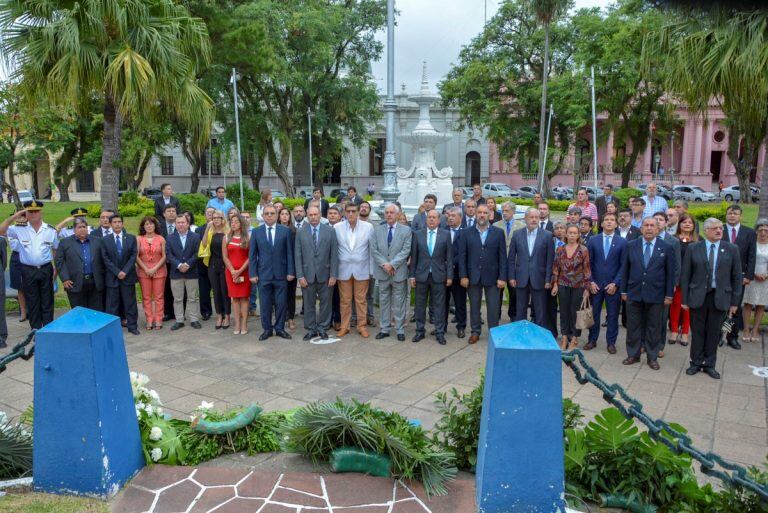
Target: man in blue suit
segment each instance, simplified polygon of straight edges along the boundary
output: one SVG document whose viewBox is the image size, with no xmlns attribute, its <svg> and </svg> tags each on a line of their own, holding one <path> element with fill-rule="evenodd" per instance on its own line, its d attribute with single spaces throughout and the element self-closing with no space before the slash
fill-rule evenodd
<svg viewBox="0 0 768 513">
<path fill-rule="evenodd" d="M 251 231 L 249 274 L 251 283 L 258 285 L 260 301 L 260 312 L 263 331 L 259 338 L 260 342 L 266 340 L 274 334 L 284 339 L 293 338 L 284 329 L 287 307 L 288 281 L 295 279 L 294 249 L 290 229 L 277 223 L 276 209 L 269 204 L 263 210 L 264 223 Z M 273 306 L 275 313 L 275 319 L 273 324 L 272 319 Z"/>
<path fill-rule="evenodd" d="M 592 295 L 593 314 L 595 322 L 589 331 L 588 343 L 583 348 L 590 351 L 596 347 L 600 331 L 603 302 L 606 306 L 607 333 L 606 331 L 607 351 L 611 354 L 617 354 L 615 346 L 618 333 L 618 322 L 620 303 L 620 291 L 624 253 L 628 242 L 616 233 L 617 221 L 616 213 L 604 213 L 602 220 L 602 233 L 590 238 L 587 245 L 589 252 L 592 280 L 590 287 Z"/>
<path fill-rule="evenodd" d="M 620 286 L 622 299 L 627 305 L 627 358 L 622 361 L 625 366 L 640 362 L 641 347 L 645 348 L 649 369 L 659 370 L 658 357 L 664 332 L 662 324 L 663 320 L 663 307 L 672 303 L 675 280 L 675 257 L 672 247 L 666 242 L 658 238 L 658 223 L 652 216 L 643 219 L 641 227 L 642 237 L 629 242 L 625 251 L 622 276 Z"/>
<path fill-rule="evenodd" d="M 547 317 L 547 293 L 551 286 L 552 269 L 554 258 L 554 250 L 553 233 L 540 228 L 540 214 L 538 209 L 531 207 L 526 211 L 525 220 L 526 226 L 514 232 L 509 246 L 508 263 L 508 277 L 510 285 L 516 288 L 516 320 L 523 320 L 528 318 L 528 306 L 532 301 L 536 324 L 549 329 L 546 321 Z"/>
<path fill-rule="evenodd" d="M 489 224 L 490 210 L 483 204 L 477 208 L 476 216 L 477 222 L 474 227 L 464 229 L 459 239 L 459 270 L 461 286 L 468 289 L 470 308 L 470 319 L 471 335 L 468 341 L 472 345 L 478 341 L 481 330 L 481 305 L 483 294 L 485 294 L 488 329 L 498 326 L 501 296 L 499 290 L 504 288 L 507 279 L 505 234 L 503 230 Z"/>
<path fill-rule="evenodd" d="M 198 329 L 202 327 L 198 319 L 199 310 L 198 259 L 198 254 L 200 238 L 195 232 L 189 230 L 189 225 L 186 216 L 180 215 L 175 219 L 175 230 L 168 237 L 166 247 L 166 253 L 169 266 L 169 279 L 174 300 L 173 302 L 175 322 L 170 328 L 174 331 L 184 327 L 185 313 L 193 328 Z M 186 291 L 186 310 L 183 301 Z"/>
<path fill-rule="evenodd" d="M 458 338 L 465 338 L 465 333 L 467 313 L 466 306 L 466 289 L 461 285 L 460 281 L 461 277 L 459 269 L 460 238 L 463 232 L 462 223 L 463 217 L 462 210 L 457 207 L 451 207 L 446 212 L 447 224 L 445 228 L 450 233 L 453 245 L 452 249 L 453 261 L 451 266 L 452 270 L 449 274 L 452 280 L 452 284 L 447 288 L 446 303 L 444 311 L 446 318 L 445 322 L 446 328 L 448 324 L 447 320 L 450 309 L 450 302 L 452 297 L 455 310 L 455 318 Z"/>
</svg>

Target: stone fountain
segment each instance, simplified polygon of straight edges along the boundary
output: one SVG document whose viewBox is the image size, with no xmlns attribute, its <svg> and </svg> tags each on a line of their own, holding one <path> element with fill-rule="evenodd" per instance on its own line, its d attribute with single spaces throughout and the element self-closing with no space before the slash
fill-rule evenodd
<svg viewBox="0 0 768 513">
<path fill-rule="evenodd" d="M 436 195 L 438 199 L 438 208 L 452 200 L 451 194 L 454 187 L 452 180 L 453 171 L 451 167 L 437 168 L 435 156 L 435 147 L 451 138 L 451 134 L 438 132 L 431 124 L 430 115 L 430 106 L 440 97 L 430 91 L 426 71 L 426 63 L 424 63 L 422 81 L 419 93 L 407 99 L 419 105 L 419 120 L 415 128 L 408 134 L 399 135 L 399 139 L 413 146 L 413 161 L 409 169 L 397 168 L 397 182 L 400 193 L 399 201 L 407 211 L 417 208 L 422 202 L 425 195 L 430 193 Z"/>
</svg>

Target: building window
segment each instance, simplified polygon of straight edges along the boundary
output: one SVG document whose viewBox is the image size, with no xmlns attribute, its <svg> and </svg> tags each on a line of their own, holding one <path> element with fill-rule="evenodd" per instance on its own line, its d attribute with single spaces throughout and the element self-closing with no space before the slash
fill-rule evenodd
<svg viewBox="0 0 768 513">
<path fill-rule="evenodd" d="M 576 143 L 575 160 L 575 170 L 577 174 L 588 172 L 591 161 L 590 142 L 585 139 L 581 139 Z"/>
<path fill-rule="evenodd" d="M 384 157 L 386 150 L 386 138 L 379 138 L 370 141 L 369 158 L 369 176 L 382 176 L 384 164 Z"/>
<path fill-rule="evenodd" d="M 81 167 L 78 172 L 77 181 L 77 188 L 78 192 L 95 192 L 93 170 L 83 171 Z"/>
<path fill-rule="evenodd" d="M 161 175 L 168 176 L 174 175 L 174 169 L 173 156 L 164 155 L 160 157 L 161 167 Z"/>
<path fill-rule="evenodd" d="M 714 134 L 713 138 L 716 143 L 722 143 L 725 139 L 725 133 L 721 130 L 717 130 Z"/>
<path fill-rule="evenodd" d="M 480 183 L 481 173 L 481 157 L 479 153 L 475 151 L 469 151 L 465 157 L 465 179 L 466 183 L 471 184 Z"/>
<path fill-rule="evenodd" d="M 221 176 L 221 149 L 217 139 L 211 139 L 209 147 L 204 153 L 201 168 L 201 174 L 206 175 Z"/>
</svg>

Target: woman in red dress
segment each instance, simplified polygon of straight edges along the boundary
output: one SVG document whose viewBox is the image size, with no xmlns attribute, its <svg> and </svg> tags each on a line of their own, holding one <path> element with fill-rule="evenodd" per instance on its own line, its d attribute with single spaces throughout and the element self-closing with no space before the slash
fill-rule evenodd
<svg viewBox="0 0 768 513">
<path fill-rule="evenodd" d="M 222 240 L 222 255 L 226 270 L 226 278 L 228 293 L 232 301 L 232 314 L 235 319 L 234 335 L 244 335 L 248 333 L 247 325 L 249 301 L 251 286 L 248 273 L 249 261 L 249 226 L 242 215 L 238 214 L 230 218 L 230 231 Z"/>
</svg>

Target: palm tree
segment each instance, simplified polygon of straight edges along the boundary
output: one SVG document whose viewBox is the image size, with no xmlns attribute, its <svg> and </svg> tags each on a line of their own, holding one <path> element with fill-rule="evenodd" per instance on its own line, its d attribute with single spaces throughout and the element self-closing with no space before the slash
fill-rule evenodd
<svg viewBox="0 0 768 513">
<path fill-rule="evenodd" d="M 19 79 L 31 97 L 44 95 L 52 101 L 78 108 L 79 99 L 91 92 L 104 97 L 103 143 L 101 199 L 104 207 L 117 208 L 118 175 L 113 163 L 120 157 L 121 119 L 140 115 L 158 107 L 170 115 L 176 116 L 192 127 L 200 127 L 198 144 L 205 144 L 214 117 L 212 100 L 197 84 L 196 75 L 210 60 L 210 44 L 206 26 L 202 20 L 192 17 L 184 6 L 171 0 L 91 0 L 85 3 L 67 0 L 0 0 L 0 51 L 7 61 L 13 62 L 12 78 Z"/>
<path fill-rule="evenodd" d="M 646 55 L 664 55 L 664 61 L 667 88 L 681 97 L 693 111 L 705 115 L 712 104 L 719 106 L 727 117 L 725 123 L 729 132 L 728 158 L 735 165 L 743 202 L 751 201 L 749 182 L 750 171 L 761 144 L 768 143 L 768 33 L 768 11 L 761 9 L 735 12 L 729 7 L 715 8 L 707 12 L 691 11 L 685 16 L 675 16 L 657 33 L 648 35 L 643 49 Z M 760 216 L 768 215 L 768 169 L 763 169 L 761 185 Z"/>
<path fill-rule="evenodd" d="M 546 155 L 544 154 L 545 142 L 547 95 L 547 84 L 549 69 L 549 59 L 550 27 L 553 22 L 567 11 L 571 4 L 571 0 L 531 0 L 531 5 L 536 15 L 538 22 L 543 26 L 545 35 L 542 74 L 542 90 L 540 120 L 539 135 L 539 170 L 540 176 L 545 175 Z M 546 184 L 544 188 L 549 188 Z"/>
</svg>

